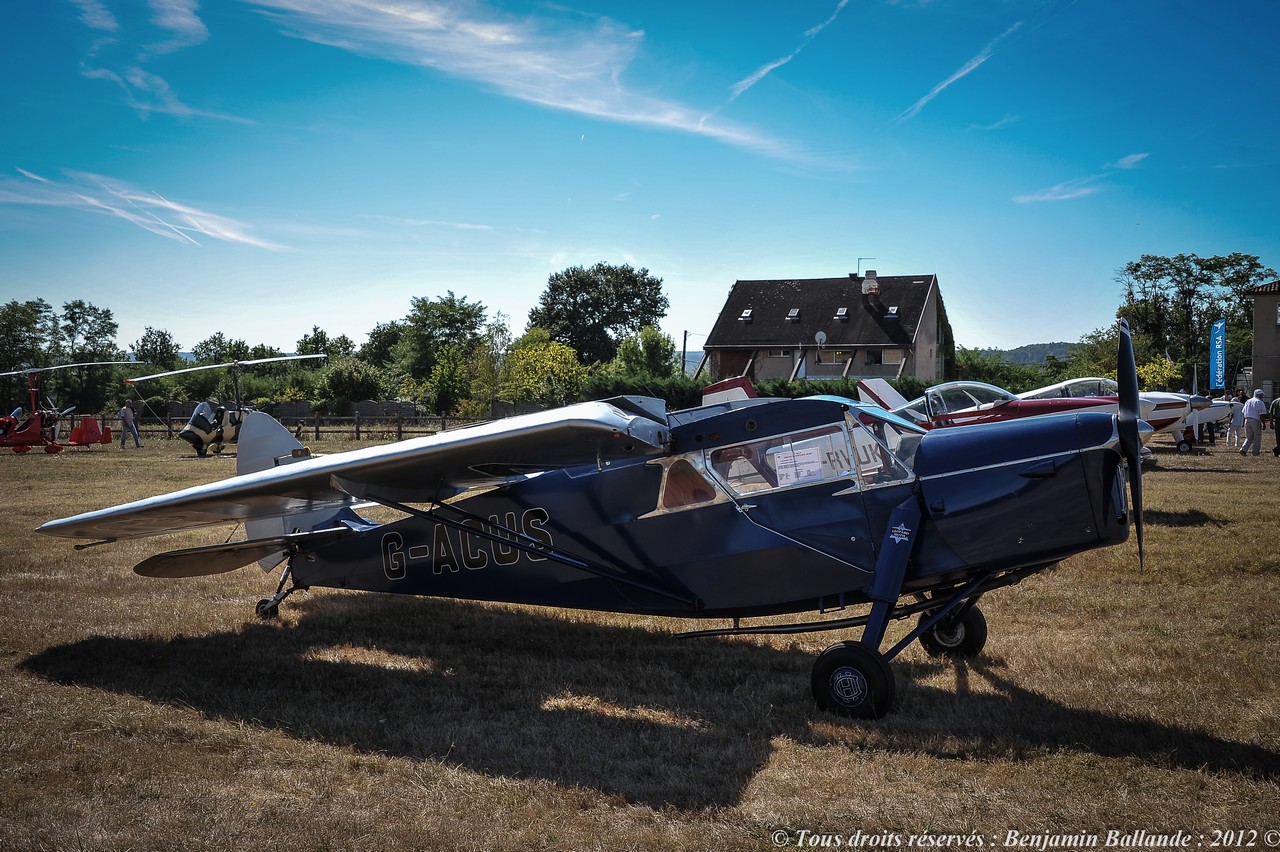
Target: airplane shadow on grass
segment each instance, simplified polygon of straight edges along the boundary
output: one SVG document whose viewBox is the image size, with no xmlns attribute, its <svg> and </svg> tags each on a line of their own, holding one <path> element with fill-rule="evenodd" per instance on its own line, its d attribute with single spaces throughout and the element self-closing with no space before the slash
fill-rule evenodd
<svg viewBox="0 0 1280 852">
<path fill-rule="evenodd" d="M 730 640 L 682 640 L 648 630 L 588 623 L 541 610 L 478 606 L 439 600 L 324 594 L 294 600 L 295 625 L 251 623 L 237 631 L 171 639 L 99 637 L 49 649 L 22 662 L 21 669 L 54 682 L 98 688 L 364 752 L 446 763 L 493 776 L 537 779 L 594 789 L 639 804 L 683 809 L 735 805 L 770 758 L 774 736 L 812 745 L 983 759 L 1021 758 L 1061 748 L 1151 761 L 1160 765 L 1273 779 L 1280 777 L 1280 754 L 1141 718 L 1064 706 L 1000 677 L 990 662 L 894 662 L 900 695 L 898 712 L 878 722 L 845 721 L 814 709 L 807 687 L 812 655 Z M 957 669 L 956 693 L 915 683 L 942 667 Z M 990 681 L 1001 694 L 963 694 L 970 671 Z M 841 743 L 848 733 L 861 741 L 852 747 Z"/>
</svg>

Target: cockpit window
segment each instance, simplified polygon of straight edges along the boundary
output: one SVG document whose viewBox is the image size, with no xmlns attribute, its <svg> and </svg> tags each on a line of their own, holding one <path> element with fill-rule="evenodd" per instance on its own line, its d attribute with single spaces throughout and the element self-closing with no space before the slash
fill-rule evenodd
<svg viewBox="0 0 1280 852">
<path fill-rule="evenodd" d="M 884 420 L 866 412 L 851 412 L 847 419 L 850 425 L 850 436 L 854 447 L 856 470 L 865 488 L 906 481 L 912 478 L 911 466 L 922 435 L 918 432 Z"/>
<path fill-rule="evenodd" d="M 759 491 L 816 484 L 834 479 L 853 477 L 852 458 L 844 429 L 839 424 L 712 450 L 707 455 L 708 466 L 732 493 L 739 495 Z"/>
</svg>

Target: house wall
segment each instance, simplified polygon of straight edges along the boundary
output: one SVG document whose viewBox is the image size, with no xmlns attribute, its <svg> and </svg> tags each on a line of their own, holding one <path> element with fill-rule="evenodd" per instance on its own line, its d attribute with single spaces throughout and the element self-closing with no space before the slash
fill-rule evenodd
<svg viewBox="0 0 1280 852">
<path fill-rule="evenodd" d="M 1263 388 L 1270 399 L 1280 392 L 1280 312 L 1280 295 L 1265 294 L 1254 296 L 1253 384 L 1255 388 Z"/>
</svg>

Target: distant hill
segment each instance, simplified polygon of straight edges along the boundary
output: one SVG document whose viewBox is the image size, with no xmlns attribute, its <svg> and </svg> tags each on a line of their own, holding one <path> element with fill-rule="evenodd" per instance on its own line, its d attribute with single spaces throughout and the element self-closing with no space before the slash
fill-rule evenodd
<svg viewBox="0 0 1280 852">
<path fill-rule="evenodd" d="M 1051 342 L 1053 343 L 1030 344 L 1008 350 L 992 349 L 979 350 L 983 356 L 997 356 L 1007 362 L 1022 364 L 1038 364 L 1043 362 L 1047 356 L 1052 356 L 1060 360 L 1066 358 L 1076 344 L 1065 342 Z"/>
</svg>

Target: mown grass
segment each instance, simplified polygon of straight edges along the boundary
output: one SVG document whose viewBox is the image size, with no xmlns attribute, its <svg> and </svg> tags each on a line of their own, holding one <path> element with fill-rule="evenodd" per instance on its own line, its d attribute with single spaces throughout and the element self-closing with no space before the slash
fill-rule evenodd
<svg viewBox="0 0 1280 852">
<path fill-rule="evenodd" d="M 84 550 L 30 532 L 44 520 L 219 478 L 234 468 L 231 459 L 194 459 L 176 442 L 154 441 L 141 451 L 106 448 L 47 456 L 0 455 L 5 556 L 0 566 L 0 849 L 767 849 L 776 831 L 832 833 L 981 833 L 990 847 L 1006 832 L 1193 831 L 1280 828 L 1280 605 L 1277 601 L 1280 460 L 1242 458 L 1220 447 L 1184 457 L 1158 445 L 1156 465 L 1144 479 L 1147 512 L 1146 569 L 1140 572 L 1135 544 L 1082 555 L 983 601 L 992 634 L 984 655 L 967 663 L 935 661 L 914 645 L 892 664 L 898 683 L 897 711 L 879 722 L 849 722 L 820 713 L 807 692 L 812 657 L 836 635 L 678 641 L 671 634 L 699 623 L 318 590 L 290 597 L 277 623 L 258 622 L 252 605 L 275 585 L 254 568 L 206 579 L 158 580 L 135 576 L 130 567 L 159 548 L 155 539 Z M 167 548 L 208 543 L 227 533 L 203 532 L 161 542 Z"/>
</svg>

